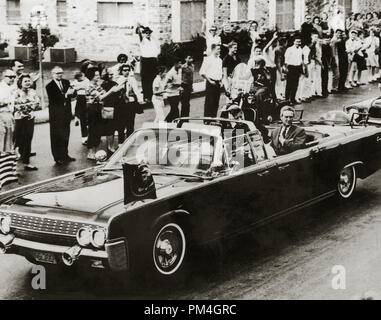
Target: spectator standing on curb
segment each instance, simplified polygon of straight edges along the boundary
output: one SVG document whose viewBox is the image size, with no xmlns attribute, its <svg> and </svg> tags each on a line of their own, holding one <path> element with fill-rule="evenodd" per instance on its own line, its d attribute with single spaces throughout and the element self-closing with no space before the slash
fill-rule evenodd
<svg viewBox="0 0 381 320">
<path fill-rule="evenodd" d="M 237 54 L 238 48 L 238 46 L 236 42 L 231 42 L 228 47 L 229 47 L 229 51 L 225 58 L 223 60 L 223 83 L 225 88 L 225 92 L 230 93 L 232 75 L 236 66 L 241 63 L 241 60 Z"/>
<path fill-rule="evenodd" d="M 212 46 L 215 44 L 221 45 L 222 43 L 221 37 L 219 36 L 217 32 L 218 32 L 217 26 L 215 25 L 210 26 L 210 27 L 207 33 L 206 30 L 206 23 L 207 25 L 206 18 L 203 22 L 202 30 L 202 34 L 203 34 L 206 40 L 206 50 L 204 54 L 205 56 L 209 56 L 212 52 Z"/>
<path fill-rule="evenodd" d="M 205 58 L 200 70 L 200 74 L 206 81 L 205 102 L 204 117 L 216 117 L 218 112 L 220 96 L 221 84 L 222 79 L 223 75 L 222 70 L 222 61 L 220 57 L 220 45 L 214 44 L 212 47 L 212 54 Z"/>
<path fill-rule="evenodd" d="M 5 70 L 3 73 L 3 79 L 0 83 L 0 153 L 13 153 L 14 151 L 13 141 L 14 137 L 14 123 L 13 112 L 11 104 L 14 91 L 13 85 L 16 78 L 16 74 L 11 70 Z"/>
<path fill-rule="evenodd" d="M 165 120 L 164 110 L 165 104 L 164 102 L 165 86 L 166 68 L 163 66 L 159 66 L 157 69 L 157 75 L 153 83 L 153 94 L 152 101 L 155 112 L 155 118 L 154 123 L 160 122 Z"/>
<path fill-rule="evenodd" d="M 52 81 L 46 86 L 49 102 L 49 112 L 50 134 L 52 154 L 57 165 L 62 165 L 67 162 L 75 161 L 76 160 L 68 155 L 68 147 L 70 135 L 70 124 L 72 119 L 71 98 L 74 94 L 74 90 L 71 86 L 69 81 L 63 78 L 64 73 L 62 68 L 58 67 L 54 67 L 52 70 Z"/>
<path fill-rule="evenodd" d="M 271 82 L 270 80 L 271 85 L 270 89 L 273 97 L 277 98 L 275 87 L 277 79 L 277 68 L 275 60 L 277 43 L 278 39 L 277 33 L 275 31 L 272 38 L 269 42 L 265 47 L 263 51 L 263 55 L 266 62 L 266 67 L 271 77 Z"/>
<path fill-rule="evenodd" d="M 160 52 L 160 48 L 157 42 L 152 36 L 153 31 L 148 27 L 143 27 L 138 24 L 137 31 L 140 40 L 141 60 L 141 78 L 144 100 L 149 103 L 152 99 L 153 92 L 152 91 L 152 87 L 153 81 L 156 75 L 157 67 L 157 59 Z"/>
<path fill-rule="evenodd" d="M 322 47 L 321 42 L 319 38 L 319 34 L 317 32 L 313 32 L 312 34 L 311 41 L 311 74 L 313 86 L 312 94 L 314 97 L 318 97 L 321 98 L 322 96 L 322 85 L 321 80 L 322 80 L 321 76 L 322 66 Z"/>
<path fill-rule="evenodd" d="M 302 41 L 300 37 L 295 37 L 294 41 L 294 45 L 286 50 L 285 57 L 285 64 L 287 68 L 287 73 L 286 94 L 286 100 L 290 101 L 291 106 L 297 104 L 296 98 L 295 99 L 298 87 L 299 79 L 302 73 L 303 56 L 303 52 L 301 46 Z"/>
<path fill-rule="evenodd" d="M 12 108 L 13 86 L 17 75 L 11 70 L 7 70 L 3 72 L 3 79 L 0 83 L 0 191 L 2 186 L 9 183 L 18 181 L 16 172 L 17 162 L 13 144 L 14 134 L 14 120 L 12 112 Z"/>
<path fill-rule="evenodd" d="M 194 71 L 193 57 L 189 55 L 185 58 L 185 63 L 182 67 L 182 82 L 181 105 L 181 112 L 180 116 L 183 117 L 189 117 L 190 111 L 190 103 L 191 95 L 193 91 Z"/>
<path fill-rule="evenodd" d="M 34 111 L 39 110 L 40 108 L 40 100 L 35 90 L 31 88 L 32 86 L 32 81 L 30 75 L 22 75 L 17 82 L 18 89 L 15 91 L 14 96 L 13 106 L 15 122 L 15 146 L 18 150 L 21 156 L 21 160 L 23 163 L 26 171 L 33 171 L 38 170 L 36 166 L 30 165 L 31 147 L 34 131 L 34 122 L 35 118 Z"/>
<path fill-rule="evenodd" d="M 321 69 L 322 67 L 321 73 L 322 93 L 323 97 L 327 97 L 329 93 L 329 72 L 331 68 L 333 61 L 332 48 L 331 50 L 329 36 L 325 34 L 323 35 L 322 46 L 322 62 Z"/>
<path fill-rule="evenodd" d="M 376 37 L 375 31 L 374 27 L 369 30 L 369 35 L 365 40 L 364 46 L 366 50 L 367 56 L 367 61 L 369 73 L 369 81 L 374 83 L 377 79 L 379 70 L 379 62 L 380 46 L 380 42 L 378 37 Z"/>
<path fill-rule="evenodd" d="M 167 122 L 171 122 L 175 119 L 179 117 L 180 113 L 179 110 L 180 96 L 182 92 L 182 62 L 180 58 L 176 58 L 174 62 L 174 66 L 169 70 L 166 76 L 165 81 L 166 94 L 170 107 L 170 111 L 165 120 Z"/>
<path fill-rule="evenodd" d="M 140 112 L 140 108 L 139 104 L 143 104 L 143 97 L 140 90 L 139 91 L 137 80 L 136 82 L 135 76 L 131 73 L 132 69 L 129 64 L 121 65 L 120 72 L 120 76 L 117 82 L 119 85 L 116 89 L 119 93 L 119 97 L 117 101 L 114 115 L 117 122 L 118 130 L 118 134 L 119 146 L 134 132 L 136 112 Z"/>
<path fill-rule="evenodd" d="M 80 125 L 82 140 L 82 144 L 85 145 L 87 144 L 88 132 L 88 116 L 86 100 L 86 96 L 90 83 L 88 79 L 84 75 L 82 72 L 77 72 L 75 75 L 75 79 L 72 85 L 75 91 L 76 95 L 76 100 L 75 111 L 76 123 L 79 123 Z"/>
</svg>

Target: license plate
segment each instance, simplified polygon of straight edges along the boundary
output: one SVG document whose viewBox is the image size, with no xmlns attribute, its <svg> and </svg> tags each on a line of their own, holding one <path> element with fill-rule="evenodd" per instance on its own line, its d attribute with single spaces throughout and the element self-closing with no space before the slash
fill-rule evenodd
<svg viewBox="0 0 381 320">
<path fill-rule="evenodd" d="M 48 252 L 44 252 L 34 251 L 33 254 L 33 256 L 37 262 L 52 264 L 57 264 L 56 258 L 55 257 L 53 253 Z"/>
</svg>

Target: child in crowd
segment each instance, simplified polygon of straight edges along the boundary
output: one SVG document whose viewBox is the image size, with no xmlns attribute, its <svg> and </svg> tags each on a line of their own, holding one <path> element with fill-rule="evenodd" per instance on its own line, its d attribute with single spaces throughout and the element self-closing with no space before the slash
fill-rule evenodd
<svg viewBox="0 0 381 320">
<path fill-rule="evenodd" d="M 157 68 L 157 75 L 153 82 L 153 94 L 152 101 L 154 108 L 156 116 L 154 122 L 157 122 L 164 121 L 165 117 L 164 112 L 164 102 L 165 84 L 166 70 L 164 66 L 160 66 L 158 67 Z"/>
</svg>

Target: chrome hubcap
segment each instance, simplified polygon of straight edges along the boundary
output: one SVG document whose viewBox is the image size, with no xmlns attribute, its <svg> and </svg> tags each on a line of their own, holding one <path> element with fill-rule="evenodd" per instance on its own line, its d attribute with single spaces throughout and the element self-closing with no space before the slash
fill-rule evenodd
<svg viewBox="0 0 381 320">
<path fill-rule="evenodd" d="M 157 267 L 158 271 L 164 274 L 171 274 L 175 272 L 180 266 L 184 256 L 185 248 L 185 238 L 183 233 L 180 227 L 174 224 L 175 225 L 168 225 L 161 230 L 157 236 L 154 245 L 154 253 L 153 251 L 155 267 Z"/>
<path fill-rule="evenodd" d="M 342 170 L 340 174 L 339 183 L 339 187 L 342 193 L 346 194 L 346 193 L 350 192 L 353 184 L 353 169 L 351 168 L 347 168 L 343 170 Z"/>
</svg>

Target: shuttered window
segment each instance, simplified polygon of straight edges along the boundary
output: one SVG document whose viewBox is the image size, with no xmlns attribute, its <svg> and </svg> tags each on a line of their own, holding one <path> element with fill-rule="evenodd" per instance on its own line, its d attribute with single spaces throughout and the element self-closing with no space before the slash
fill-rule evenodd
<svg viewBox="0 0 381 320">
<path fill-rule="evenodd" d="M 181 16 L 180 14 L 181 34 L 181 41 L 187 41 L 192 40 L 192 38 L 201 33 L 202 23 L 203 19 L 205 19 L 206 15 L 206 0 L 197 0 L 193 1 L 183 0 L 180 3 L 180 10 Z"/>
<path fill-rule="evenodd" d="M 295 25 L 294 19 L 295 5 L 295 0 L 276 0 L 276 23 L 279 29 L 282 30 L 290 30 L 294 29 Z"/>
<path fill-rule="evenodd" d="M 127 26 L 134 26 L 136 21 L 132 20 L 133 14 L 133 2 L 98 2 L 98 23 L 106 25 Z"/>
<path fill-rule="evenodd" d="M 7 0 L 6 5 L 7 22 L 10 23 L 20 23 L 21 18 L 20 5 L 20 0 Z"/>
<path fill-rule="evenodd" d="M 67 24 L 67 1 L 65 0 L 57 0 L 57 23 L 60 24 Z"/>
</svg>

